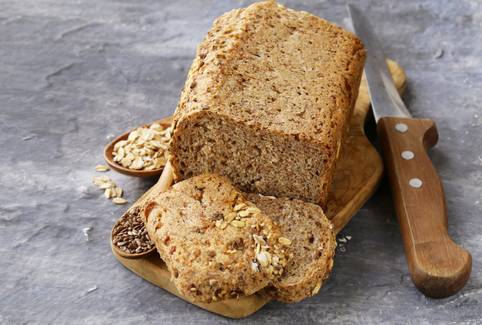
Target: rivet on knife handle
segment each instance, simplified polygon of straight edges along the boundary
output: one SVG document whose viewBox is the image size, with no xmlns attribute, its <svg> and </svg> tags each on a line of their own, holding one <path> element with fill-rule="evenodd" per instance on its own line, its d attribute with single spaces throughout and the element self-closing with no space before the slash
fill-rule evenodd
<svg viewBox="0 0 482 325">
<path fill-rule="evenodd" d="M 412 279 L 417 288 L 430 297 L 446 297 L 453 294 L 463 287 L 470 275 L 472 262 L 471 255 L 452 240 L 447 231 L 447 215 L 443 187 L 438 175 L 426 151 L 437 142 L 438 136 L 434 122 L 428 119 L 421 119 L 390 117 L 383 117 L 378 123 L 378 132 L 386 168 L 388 173 L 398 220 L 400 225 L 407 260 Z"/>
</svg>

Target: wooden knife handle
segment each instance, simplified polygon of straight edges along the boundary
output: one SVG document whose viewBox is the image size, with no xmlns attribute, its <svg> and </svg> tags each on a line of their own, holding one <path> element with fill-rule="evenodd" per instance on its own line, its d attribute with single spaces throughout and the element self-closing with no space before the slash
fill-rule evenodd
<svg viewBox="0 0 482 325">
<path fill-rule="evenodd" d="M 378 132 L 384 159 L 392 190 L 392 194 L 404 244 L 405 252 L 412 280 L 418 289 L 428 296 L 436 298 L 446 297 L 454 294 L 465 285 L 470 275 L 472 262 L 470 253 L 455 243 L 450 237 L 447 230 L 447 213 L 443 188 L 439 177 L 426 151 L 437 143 L 438 137 L 435 123 L 431 120 L 406 118 L 385 117 L 378 121 Z"/>
</svg>

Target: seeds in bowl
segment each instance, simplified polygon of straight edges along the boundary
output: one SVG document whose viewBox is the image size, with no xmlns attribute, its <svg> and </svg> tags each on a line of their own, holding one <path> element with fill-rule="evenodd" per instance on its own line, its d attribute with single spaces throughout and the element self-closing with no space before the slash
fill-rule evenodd
<svg viewBox="0 0 482 325">
<path fill-rule="evenodd" d="M 127 254 L 138 254 L 150 251 L 154 248 L 154 244 L 150 239 L 147 233 L 144 223 L 140 217 L 140 209 L 138 208 L 129 211 L 120 219 L 117 222 L 113 229 L 112 236 L 112 243 Z"/>
<path fill-rule="evenodd" d="M 130 132 L 127 139 L 117 142 L 114 146 L 113 153 L 114 161 L 124 167 L 136 170 L 153 170 L 163 168 L 168 160 L 168 149 L 172 131 L 171 127 L 164 127 L 158 123 L 154 123 L 148 127 L 142 127 Z"/>
</svg>

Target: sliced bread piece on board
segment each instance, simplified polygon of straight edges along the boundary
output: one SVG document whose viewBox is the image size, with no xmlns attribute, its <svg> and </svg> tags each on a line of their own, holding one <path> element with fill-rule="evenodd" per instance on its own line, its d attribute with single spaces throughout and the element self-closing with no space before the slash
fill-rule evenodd
<svg viewBox="0 0 482 325">
<path fill-rule="evenodd" d="M 356 36 L 327 21 L 305 12 L 288 9 L 274 1 L 253 3 L 246 8 L 234 10 L 218 18 L 199 47 L 174 116 L 174 127 L 170 149 L 172 163 L 177 181 L 203 173 L 211 172 L 227 176 L 240 189 L 246 192 L 296 198 L 324 205 L 351 114 L 358 92 L 365 56 L 363 45 Z"/>
<path fill-rule="evenodd" d="M 247 198 L 252 202 L 265 214 L 279 225 L 283 236 L 290 238 L 292 242 L 288 249 L 290 256 L 283 275 L 275 279 L 272 285 L 263 291 L 274 299 L 284 302 L 296 302 L 316 294 L 331 272 L 336 246 L 336 241 L 333 226 L 324 214 L 321 208 L 317 205 L 293 199 L 268 197 L 256 194 L 248 194 Z"/>
<path fill-rule="evenodd" d="M 181 294 L 196 302 L 211 302 L 255 293 L 266 286 L 282 273 L 286 260 L 287 239 L 281 236 L 279 227 L 249 201 L 223 177 L 211 174 L 204 174 L 175 184 L 168 191 L 161 194 L 145 207 L 144 216 L 148 233 L 169 270 L 175 285 Z"/>
</svg>

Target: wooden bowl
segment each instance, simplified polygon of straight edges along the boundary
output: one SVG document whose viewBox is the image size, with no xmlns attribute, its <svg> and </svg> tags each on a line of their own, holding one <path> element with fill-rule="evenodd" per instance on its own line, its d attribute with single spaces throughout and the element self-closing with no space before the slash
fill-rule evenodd
<svg viewBox="0 0 482 325">
<path fill-rule="evenodd" d="M 138 258 L 145 257 L 156 251 L 156 248 L 154 244 L 153 246 L 150 250 L 138 253 L 128 253 L 119 248 L 118 246 L 114 244 L 114 230 L 115 230 L 118 223 L 125 218 L 128 214 L 139 213 L 142 211 L 139 209 L 134 209 L 134 210 L 131 208 L 123 214 L 121 218 L 118 219 L 112 228 L 111 233 L 111 241 L 110 239 L 112 249 L 116 252 L 115 253 L 125 258 L 133 259 Z"/>
<path fill-rule="evenodd" d="M 127 168 L 121 165 L 114 161 L 113 152 L 114 147 L 116 143 L 122 140 L 127 140 L 129 133 L 133 131 L 139 127 L 126 132 L 122 134 L 116 138 L 111 142 L 105 146 L 103 154 L 106 162 L 112 169 L 118 172 L 129 176 L 140 177 L 152 177 L 161 175 L 164 167 L 158 169 L 150 170 L 136 170 Z M 166 128 L 171 125 L 171 118 L 169 117 L 159 120 L 157 120 L 149 124 L 142 125 L 141 127 L 148 127 L 153 124 L 157 123 Z"/>
</svg>

